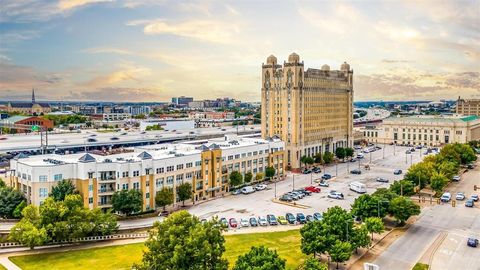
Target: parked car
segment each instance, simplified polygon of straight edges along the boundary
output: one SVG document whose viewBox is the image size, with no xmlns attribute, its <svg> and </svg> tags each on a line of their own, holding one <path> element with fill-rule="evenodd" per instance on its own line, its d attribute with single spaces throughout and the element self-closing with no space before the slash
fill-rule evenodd
<svg viewBox="0 0 480 270">
<path fill-rule="evenodd" d="M 376 177 L 376 181 L 378 182 L 387 183 L 389 182 L 389 180 L 384 178 L 378 177 Z"/>
<path fill-rule="evenodd" d="M 317 212 L 313 214 L 314 219 L 318 221 L 322 219 L 323 218 L 321 214 Z"/>
<path fill-rule="evenodd" d="M 297 190 L 293 190 L 296 192 L 304 194 L 306 196 L 310 196 L 312 192 L 308 190 L 303 189 L 299 189 Z"/>
<path fill-rule="evenodd" d="M 119 140 L 119 138 L 117 137 L 111 137 L 110 140 Z"/>
<path fill-rule="evenodd" d="M 457 192 L 456 196 L 456 200 L 464 200 L 465 198 L 465 194 L 462 192 Z"/>
<path fill-rule="evenodd" d="M 289 224 L 295 224 L 296 220 L 295 216 L 291 213 L 287 213 L 285 217 Z"/>
<path fill-rule="evenodd" d="M 220 222 L 223 227 L 228 228 L 228 222 L 226 218 L 220 218 L 219 222 Z"/>
<path fill-rule="evenodd" d="M 295 201 L 300 199 L 300 196 L 294 193 L 291 192 L 284 194 L 292 198 L 292 200 L 293 200 Z"/>
<path fill-rule="evenodd" d="M 443 202 L 449 202 L 451 199 L 451 194 L 448 192 L 446 192 L 441 196 L 440 200 Z"/>
<path fill-rule="evenodd" d="M 253 227 L 257 227 L 258 225 L 257 219 L 255 217 L 251 217 L 249 220 L 250 226 Z"/>
<path fill-rule="evenodd" d="M 201 224 L 206 224 L 208 222 L 207 219 L 203 218 L 205 219 L 201 219 Z"/>
<path fill-rule="evenodd" d="M 256 185 L 255 189 L 258 191 L 265 190 L 267 187 L 267 185 L 263 184 L 260 184 Z"/>
<path fill-rule="evenodd" d="M 245 218 L 241 218 L 243 219 L 240 219 L 240 223 L 241 227 L 249 227 L 249 220 Z"/>
<path fill-rule="evenodd" d="M 306 218 L 307 222 L 311 222 L 315 221 L 315 220 L 312 215 L 307 215 Z"/>
<path fill-rule="evenodd" d="M 309 174 L 313 172 L 309 169 L 305 169 L 301 172 L 304 174 Z"/>
<path fill-rule="evenodd" d="M 360 175 L 361 174 L 361 170 L 359 169 L 355 169 L 350 171 L 351 174 L 355 174 Z"/>
<path fill-rule="evenodd" d="M 89 138 L 88 137 L 87 142 L 97 142 L 97 139 L 93 138 Z"/>
<path fill-rule="evenodd" d="M 402 174 L 402 170 L 401 169 L 397 169 L 395 170 L 394 171 L 394 175 L 398 175 Z"/>
<path fill-rule="evenodd" d="M 242 193 L 242 190 L 241 189 L 237 189 L 233 191 L 232 190 L 232 195 L 238 195 Z"/>
<path fill-rule="evenodd" d="M 322 172 L 320 167 L 317 167 L 313 168 L 313 173 L 321 173 Z"/>
<path fill-rule="evenodd" d="M 301 224 L 305 224 L 307 220 L 306 219 L 305 215 L 302 213 L 297 213 L 296 218 L 297 221 Z"/>
<path fill-rule="evenodd" d="M 366 185 L 362 183 L 355 181 L 356 182 L 351 182 L 349 186 L 350 186 L 350 190 L 354 191 L 358 193 L 362 194 L 367 192 Z"/>
<path fill-rule="evenodd" d="M 237 228 L 238 224 L 236 219 L 234 218 L 230 218 L 229 220 L 229 224 L 231 228 Z"/>
<path fill-rule="evenodd" d="M 342 193 L 340 192 L 336 192 L 338 191 L 331 190 L 327 196 L 328 198 L 339 199 L 344 199 L 344 197 Z"/>
<path fill-rule="evenodd" d="M 468 169 L 474 169 L 474 167 L 475 167 L 473 163 L 469 163 L 467 166 Z"/>
<path fill-rule="evenodd" d="M 260 226 L 267 226 L 268 224 L 267 219 L 264 217 L 260 216 L 258 219 L 258 222 Z"/>
<path fill-rule="evenodd" d="M 458 175 L 456 175 L 452 177 L 453 182 L 454 181 L 458 181 L 456 182 L 460 181 L 461 177 Z"/>
<path fill-rule="evenodd" d="M 279 199 L 281 201 L 291 202 L 293 199 L 292 197 L 286 194 L 282 195 Z"/>
<path fill-rule="evenodd" d="M 329 174 L 324 174 L 321 178 L 325 180 L 328 180 L 332 178 L 333 177 Z"/>
<path fill-rule="evenodd" d="M 278 216 L 277 219 L 278 223 L 282 225 L 284 225 L 288 224 L 288 223 L 285 217 L 283 216 Z"/>
<path fill-rule="evenodd" d="M 358 154 L 357 154 L 356 158 L 359 159 L 363 159 L 364 157 L 364 155 L 360 153 Z"/>
<path fill-rule="evenodd" d="M 299 199 L 303 199 L 306 195 L 303 193 L 298 192 L 294 191 L 293 191 L 289 193 L 297 196 L 298 196 Z"/>
<path fill-rule="evenodd" d="M 319 186 L 324 187 L 329 187 L 329 183 L 327 181 L 323 180 L 321 180 L 319 184 Z"/>
<path fill-rule="evenodd" d="M 473 207 L 474 205 L 474 201 L 472 199 L 468 199 L 465 203 L 465 206 L 468 207 Z"/>
<path fill-rule="evenodd" d="M 422 145 L 418 145 L 414 148 L 418 149 L 422 149 Z"/>
<path fill-rule="evenodd" d="M 242 193 L 245 194 L 249 194 L 255 192 L 255 189 L 251 186 L 245 186 L 247 187 L 243 187 L 241 190 Z"/>
<path fill-rule="evenodd" d="M 473 194 L 472 196 L 471 194 L 471 199 L 475 201 L 475 202 L 479 201 L 479 196 L 475 194 Z"/>
<path fill-rule="evenodd" d="M 352 158 L 351 157 L 350 162 L 356 162 L 357 161 L 356 158 Z"/>
<path fill-rule="evenodd" d="M 321 189 L 317 187 L 311 186 L 309 186 L 305 188 L 305 190 L 315 193 L 320 193 L 321 191 Z"/>
<path fill-rule="evenodd" d="M 405 154 L 411 154 L 411 151 L 409 150 L 407 150 L 406 149 Z"/>
<path fill-rule="evenodd" d="M 267 216 L 267 220 L 269 225 L 278 225 L 278 224 L 277 220 L 275 216 L 271 214 L 270 214 L 268 215 Z"/>
<path fill-rule="evenodd" d="M 467 246 L 474 247 L 476 248 L 478 246 L 479 242 L 479 240 L 475 238 L 471 237 L 472 238 L 468 238 L 467 241 Z"/>
</svg>

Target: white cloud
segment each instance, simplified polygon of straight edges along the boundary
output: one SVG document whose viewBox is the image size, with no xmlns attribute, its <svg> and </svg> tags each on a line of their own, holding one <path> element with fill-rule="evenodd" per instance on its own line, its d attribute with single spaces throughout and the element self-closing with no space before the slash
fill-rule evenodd
<svg viewBox="0 0 480 270">
<path fill-rule="evenodd" d="M 104 2 L 111 2 L 115 0 L 60 0 L 58 4 L 58 6 L 61 11 L 65 11 L 82 6 L 89 4 Z"/>
</svg>

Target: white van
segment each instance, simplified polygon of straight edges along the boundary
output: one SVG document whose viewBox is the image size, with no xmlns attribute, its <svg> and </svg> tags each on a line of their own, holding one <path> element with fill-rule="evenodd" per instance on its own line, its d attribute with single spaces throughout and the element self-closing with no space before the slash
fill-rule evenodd
<svg viewBox="0 0 480 270">
<path fill-rule="evenodd" d="M 354 182 L 350 183 L 350 188 L 351 190 L 356 192 L 359 193 L 366 193 L 367 191 L 366 189 L 366 185 L 362 183 L 358 182 Z"/>
<path fill-rule="evenodd" d="M 245 186 L 247 187 L 243 187 L 241 190 L 242 193 L 245 194 L 249 194 L 255 192 L 255 189 L 251 186 Z"/>
</svg>

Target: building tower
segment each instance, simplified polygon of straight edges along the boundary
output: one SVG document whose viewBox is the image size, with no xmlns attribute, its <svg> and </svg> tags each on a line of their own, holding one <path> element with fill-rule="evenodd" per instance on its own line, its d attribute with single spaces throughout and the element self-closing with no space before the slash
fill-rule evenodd
<svg viewBox="0 0 480 270">
<path fill-rule="evenodd" d="M 277 64 L 277 58 L 272 55 L 267 58 L 267 63 L 262 65 L 262 137 L 266 138 L 274 136 L 280 137 L 286 144 L 287 163 L 292 168 L 300 168 L 300 158 L 305 155 L 314 157 L 317 153 L 324 153 L 325 151 L 334 152 L 337 147 L 343 147 L 352 146 L 353 142 L 353 72 L 345 61 L 339 70 L 330 70 L 329 66 L 325 65 L 320 69 L 314 69 L 310 68 L 305 71 L 303 62 L 297 53 L 292 53 L 282 65 Z"/>
<path fill-rule="evenodd" d="M 37 103 L 35 101 L 35 95 L 34 88 L 32 88 L 32 104 L 33 104 Z"/>
</svg>

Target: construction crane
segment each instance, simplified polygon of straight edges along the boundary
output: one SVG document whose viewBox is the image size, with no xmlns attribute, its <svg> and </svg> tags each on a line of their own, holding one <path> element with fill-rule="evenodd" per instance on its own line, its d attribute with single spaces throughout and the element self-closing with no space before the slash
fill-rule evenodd
<svg viewBox="0 0 480 270">
<path fill-rule="evenodd" d="M 45 127 L 37 125 L 33 125 L 19 124 L 4 122 L 0 122 L 0 130 L 3 131 L 3 128 L 13 129 L 17 131 L 24 132 L 39 132 L 40 136 L 40 148 L 43 154 L 45 153 L 48 147 L 48 129 Z"/>
</svg>

